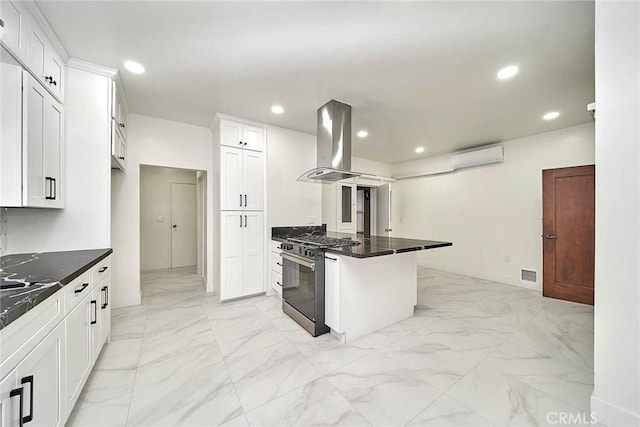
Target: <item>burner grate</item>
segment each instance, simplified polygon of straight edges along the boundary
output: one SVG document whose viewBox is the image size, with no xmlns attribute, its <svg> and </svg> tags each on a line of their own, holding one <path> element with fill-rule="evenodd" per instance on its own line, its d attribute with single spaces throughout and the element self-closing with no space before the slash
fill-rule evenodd
<svg viewBox="0 0 640 427">
<path fill-rule="evenodd" d="M 296 238 L 288 238 L 289 241 L 303 244 L 307 245 L 311 245 L 319 247 L 335 247 L 352 246 L 357 245 L 360 243 L 347 238 L 338 238 L 316 235 L 307 235 L 303 236 L 300 236 Z"/>
</svg>

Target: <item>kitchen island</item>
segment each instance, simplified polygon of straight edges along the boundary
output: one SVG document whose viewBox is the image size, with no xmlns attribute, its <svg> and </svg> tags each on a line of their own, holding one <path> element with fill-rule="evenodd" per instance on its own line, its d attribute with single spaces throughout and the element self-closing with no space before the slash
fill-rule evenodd
<svg viewBox="0 0 640 427">
<path fill-rule="evenodd" d="M 361 243 L 355 246 L 327 249 L 325 253 L 325 323 L 330 327 L 333 334 L 346 343 L 412 316 L 417 302 L 417 251 L 453 246 L 451 242 L 447 242 L 377 236 L 366 237 L 350 235 L 352 240 L 356 240 Z M 327 233 L 344 238 L 344 233 Z"/>
<path fill-rule="evenodd" d="M 315 326 L 313 334 L 325 332 L 330 328 L 331 332 L 345 343 L 412 316 L 417 302 L 417 251 L 453 246 L 449 242 L 379 236 L 365 237 L 361 235 L 325 231 L 324 227 L 280 227 L 272 229 L 272 238 L 283 243 L 285 251 L 291 249 L 295 256 L 284 256 L 288 259 L 299 259 L 303 254 L 309 265 L 313 265 L 323 273 L 314 279 L 302 268 L 290 263 L 292 273 L 288 274 L 285 266 L 283 289 L 308 304 L 293 304 L 293 308 L 300 310 L 310 319 L 325 325 Z M 323 247 L 319 250 L 296 242 L 318 239 L 338 239 L 349 243 Z M 320 305 L 315 300 L 316 312 L 309 309 L 311 301 L 305 299 L 311 292 L 310 280 L 315 280 L 315 294 L 322 299 Z M 284 310 L 300 323 L 298 314 L 284 303 Z M 304 276 L 309 280 L 300 280 Z"/>
</svg>

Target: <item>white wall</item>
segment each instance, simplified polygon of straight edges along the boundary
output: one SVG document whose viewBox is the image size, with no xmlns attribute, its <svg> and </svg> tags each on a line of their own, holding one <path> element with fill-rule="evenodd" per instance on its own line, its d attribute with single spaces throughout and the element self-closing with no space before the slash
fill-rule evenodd
<svg viewBox="0 0 640 427">
<path fill-rule="evenodd" d="M 171 238 L 172 230 L 171 225 L 171 183 L 177 183 L 196 184 L 196 171 L 192 170 L 149 166 L 142 166 L 140 174 L 140 217 L 141 271 L 171 268 L 172 262 L 171 257 L 172 253 Z M 159 216 L 165 217 L 163 222 L 158 221 Z"/>
<path fill-rule="evenodd" d="M 128 116 L 128 161 L 126 173 L 114 172 L 112 176 L 112 245 L 114 250 L 112 279 L 114 307 L 140 304 L 140 165 L 150 165 L 207 171 L 207 199 L 212 200 L 213 177 L 212 168 L 212 136 L 210 130 L 206 128 L 134 114 Z M 207 246 L 208 262 L 217 255 L 213 251 L 213 239 L 211 235 L 213 220 L 212 209 L 207 209 L 207 220 L 208 239 Z M 214 276 L 212 268 L 207 268 L 207 290 L 213 289 Z"/>
<path fill-rule="evenodd" d="M 351 170 L 357 172 L 370 174 L 385 177 L 390 177 L 393 172 L 393 166 L 392 164 L 361 158 L 356 157 L 352 157 L 352 165 Z"/>
<path fill-rule="evenodd" d="M 316 136 L 274 126 L 267 126 L 267 184 L 266 188 L 267 208 L 267 231 L 270 240 L 271 232 L 271 227 L 278 226 L 309 225 L 320 225 L 322 220 L 322 200 L 321 189 L 322 185 L 295 181 L 303 172 L 316 167 Z M 309 224 L 309 217 L 313 217 L 313 222 Z"/>
<path fill-rule="evenodd" d="M 110 246 L 110 114 L 109 106 L 110 78 L 74 68 L 66 67 L 65 116 L 64 128 L 65 136 L 65 205 L 63 210 L 18 208 L 8 209 L 6 215 L 6 253 L 17 253 L 106 248 Z"/>
<path fill-rule="evenodd" d="M 596 139 L 596 229 L 595 324 L 595 386 L 592 399 L 592 409 L 601 423 L 611 426 L 640 426 L 640 177 L 640 2 L 596 1 L 595 17 Z"/>
<path fill-rule="evenodd" d="M 419 264 L 434 268 L 517 285 L 526 286 L 519 280 L 521 267 L 538 270 L 538 283 L 529 285 L 541 290 L 542 251 L 541 232 L 542 204 L 542 169 L 594 164 L 594 125 L 589 123 L 581 125 L 510 141 L 503 143 L 505 159 L 502 164 L 466 169 L 448 174 L 400 180 L 394 184 L 393 221 L 394 236 L 449 241 L 453 242 L 453 247 L 419 252 Z M 394 174 L 432 170 L 449 165 L 450 155 L 395 165 Z"/>
</svg>

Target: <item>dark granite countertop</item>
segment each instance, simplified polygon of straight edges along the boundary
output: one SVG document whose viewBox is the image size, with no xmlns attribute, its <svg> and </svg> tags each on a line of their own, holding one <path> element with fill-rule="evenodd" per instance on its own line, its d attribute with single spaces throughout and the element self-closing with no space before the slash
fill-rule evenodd
<svg viewBox="0 0 640 427">
<path fill-rule="evenodd" d="M 357 241 L 359 244 L 347 247 L 325 249 L 326 252 L 331 253 L 359 258 L 366 258 L 407 252 L 424 250 L 452 246 L 452 242 L 426 240 L 380 236 L 371 236 L 366 238 L 362 235 L 346 233 L 342 233 L 326 231 L 326 226 L 320 226 L 274 227 L 272 230 L 272 239 L 278 241 L 283 241 L 288 238 L 310 233 Z"/>
<path fill-rule="evenodd" d="M 103 249 L 6 255 L 0 258 L 0 329 L 4 328 L 89 269 L 113 252 L 111 248 Z"/>
</svg>

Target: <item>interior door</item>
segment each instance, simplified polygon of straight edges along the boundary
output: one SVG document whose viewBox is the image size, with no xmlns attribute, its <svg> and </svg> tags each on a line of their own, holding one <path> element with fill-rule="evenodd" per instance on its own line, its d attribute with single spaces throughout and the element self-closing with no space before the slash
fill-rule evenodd
<svg viewBox="0 0 640 427">
<path fill-rule="evenodd" d="M 171 247 L 171 262 L 172 268 L 196 265 L 197 259 L 197 193 L 195 184 L 171 183 L 171 218 L 172 222 Z"/>
<path fill-rule="evenodd" d="M 392 231 L 391 222 L 392 217 L 391 214 L 391 206 L 392 194 L 391 183 L 376 187 L 377 194 L 376 197 L 376 235 L 381 236 L 390 236 Z"/>
<path fill-rule="evenodd" d="M 595 219 L 595 166 L 585 166 L 545 170 L 543 173 L 543 295 L 549 297 L 593 305 L 594 299 Z"/>
</svg>

